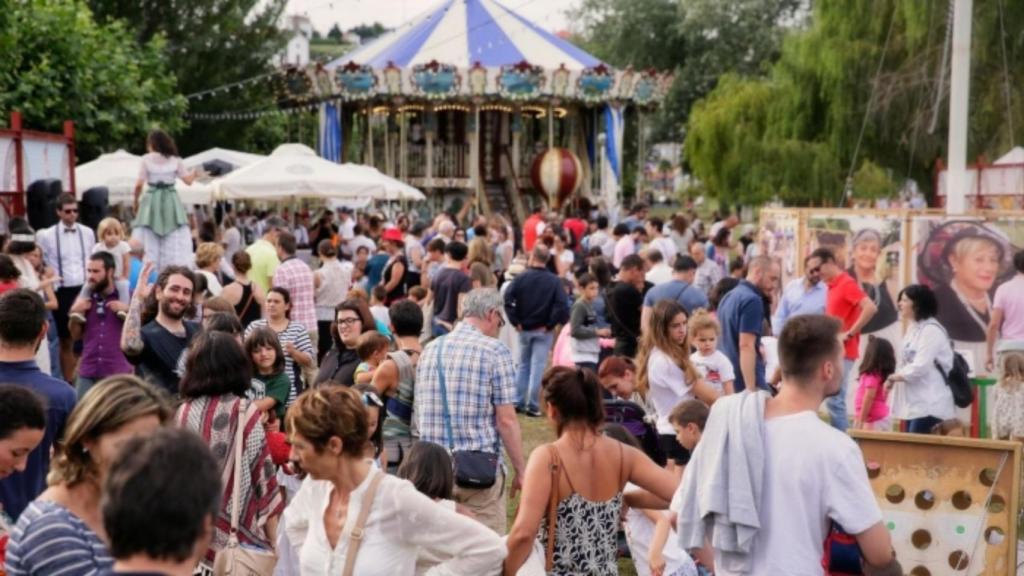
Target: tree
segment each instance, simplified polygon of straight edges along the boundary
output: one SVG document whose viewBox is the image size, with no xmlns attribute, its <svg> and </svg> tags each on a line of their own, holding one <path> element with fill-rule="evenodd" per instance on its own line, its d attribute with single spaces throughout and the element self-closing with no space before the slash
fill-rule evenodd
<svg viewBox="0 0 1024 576">
<path fill-rule="evenodd" d="M 156 125 L 172 131 L 180 128 L 184 101 L 175 89 L 176 79 L 166 66 L 164 38 L 155 36 L 139 46 L 121 22 L 97 24 L 88 8 L 76 0 L 31 0 L 9 4 L 0 19 L 0 121 L 5 121 L 12 110 L 20 110 L 27 125 L 35 129 L 60 132 L 64 120 L 75 120 L 77 152 L 81 159 L 89 159 L 104 151 L 141 144 L 148 129 Z"/>
<path fill-rule="evenodd" d="M 171 71 L 177 76 L 179 90 L 186 95 L 265 75 L 273 71 L 272 62 L 286 44 L 288 34 L 279 27 L 287 0 L 179 0 L 155 2 L 136 2 L 120 0 L 87 0 L 101 22 L 123 20 L 128 28 L 134 31 L 138 42 L 145 43 L 158 34 L 166 39 L 166 53 Z M 238 89 L 227 90 L 189 101 L 189 112 L 220 112 L 264 109 L 275 104 L 274 84 L 269 80 Z M 246 132 L 252 128 L 249 122 L 206 122 L 189 126 L 178 138 L 179 147 L 184 154 L 215 146 L 240 148 L 247 138 Z"/>
<path fill-rule="evenodd" d="M 328 33 L 327 32 L 327 37 L 337 43 L 342 43 L 343 33 L 341 29 L 336 22 L 330 29 Z"/>
<path fill-rule="evenodd" d="M 838 204 L 842 199 L 846 180 L 852 171 L 853 198 L 868 198 L 897 189 L 908 176 L 930 190 L 935 159 L 945 155 L 948 82 L 938 85 L 948 2 L 944 0 L 822 0 L 815 3 L 811 27 L 786 36 L 780 56 L 765 79 L 725 78 L 691 113 L 686 148 L 689 164 L 713 195 L 753 203 L 778 195 L 790 204 Z M 1017 3 L 975 3 L 973 38 L 969 157 L 996 157 L 1022 136 L 1022 89 L 1014 74 L 1024 66 L 1024 46 L 1019 35 L 1003 37 L 1002 31 L 1024 30 L 1024 5 Z M 759 93 L 756 107 L 743 97 Z M 883 53 L 885 57 L 879 77 L 874 77 Z M 934 130 L 929 130 L 933 116 L 939 119 Z M 1007 65 L 1001 60 L 1005 41 Z M 1007 106 L 1007 85 L 1012 105 Z"/>
<path fill-rule="evenodd" d="M 351 32 L 359 36 L 362 43 L 365 43 L 380 36 L 388 30 L 379 22 L 375 22 L 371 25 L 360 25 L 348 30 Z"/>
</svg>

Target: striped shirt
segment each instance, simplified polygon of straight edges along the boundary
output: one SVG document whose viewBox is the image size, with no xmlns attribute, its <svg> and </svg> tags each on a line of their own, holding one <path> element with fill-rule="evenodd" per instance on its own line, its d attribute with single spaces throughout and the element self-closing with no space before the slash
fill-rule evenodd
<svg viewBox="0 0 1024 576">
<path fill-rule="evenodd" d="M 499 451 L 499 440 L 495 416 L 495 406 L 514 404 L 516 400 L 515 375 L 511 352 L 501 341 L 487 336 L 468 323 L 461 321 L 450 334 L 427 345 L 417 365 L 415 391 L 415 416 L 421 440 L 449 447 L 444 421 L 444 405 L 441 397 L 438 365 L 441 347 L 438 342 L 443 342 L 443 368 L 452 427 L 454 450 Z"/>
<path fill-rule="evenodd" d="M 51 501 L 36 500 L 25 509 L 11 533 L 7 549 L 5 569 L 8 576 L 36 575 L 57 576 L 86 576 L 106 574 L 113 569 L 113 560 L 106 546 L 94 532 L 78 517 L 61 505 Z"/>
<path fill-rule="evenodd" d="M 298 351 L 311 355 L 315 359 L 316 353 L 306 328 L 301 324 L 291 319 L 283 331 L 277 333 L 282 349 L 285 349 L 288 342 L 292 343 Z M 285 352 L 285 372 L 288 376 L 291 387 L 288 398 L 287 405 L 291 405 L 296 397 L 298 388 L 294 361 L 290 355 Z M 256 328 L 269 327 L 267 319 L 254 320 L 246 329 L 245 334 L 246 339 Z"/>
</svg>

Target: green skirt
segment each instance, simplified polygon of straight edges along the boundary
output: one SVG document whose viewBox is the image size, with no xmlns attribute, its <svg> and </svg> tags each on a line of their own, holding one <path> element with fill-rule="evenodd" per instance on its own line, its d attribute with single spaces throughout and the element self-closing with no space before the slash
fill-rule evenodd
<svg viewBox="0 0 1024 576">
<path fill-rule="evenodd" d="M 139 209 L 133 222 L 133 227 L 148 227 L 156 234 L 162 237 L 188 223 L 186 212 L 177 194 L 175 186 L 170 184 L 150 184 L 140 200 Z"/>
</svg>

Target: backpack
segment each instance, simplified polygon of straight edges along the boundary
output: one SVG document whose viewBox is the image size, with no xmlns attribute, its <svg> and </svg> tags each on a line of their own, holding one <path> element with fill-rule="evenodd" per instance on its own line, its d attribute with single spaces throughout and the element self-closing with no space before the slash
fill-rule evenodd
<svg viewBox="0 0 1024 576">
<path fill-rule="evenodd" d="M 933 361 L 935 366 L 952 392 L 954 403 L 958 408 L 966 408 L 972 405 L 974 399 L 974 395 L 970 377 L 969 378 L 970 369 L 968 364 L 963 356 L 953 348 L 953 345 L 946 332 L 947 339 L 953 352 L 953 364 L 948 373 L 942 368 L 937 359 Z"/>
</svg>

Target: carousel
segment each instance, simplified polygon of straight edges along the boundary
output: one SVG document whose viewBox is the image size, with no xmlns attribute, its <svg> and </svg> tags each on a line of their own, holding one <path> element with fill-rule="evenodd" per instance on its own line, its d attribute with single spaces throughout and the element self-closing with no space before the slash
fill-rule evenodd
<svg viewBox="0 0 1024 576">
<path fill-rule="evenodd" d="M 538 201 L 556 210 L 569 202 L 594 204 L 614 213 L 618 209 L 621 179 L 623 110 L 636 106 L 638 118 L 661 101 L 672 78 L 653 70 L 614 69 L 555 34 L 549 33 L 493 0 L 448 0 L 377 40 L 327 64 L 287 71 L 284 89 L 293 97 L 314 97 L 321 107 L 320 153 L 336 161 L 367 164 L 426 192 L 433 209 L 442 208 L 453 198 L 474 199 L 482 213 L 503 213 L 520 223 Z"/>
</svg>

